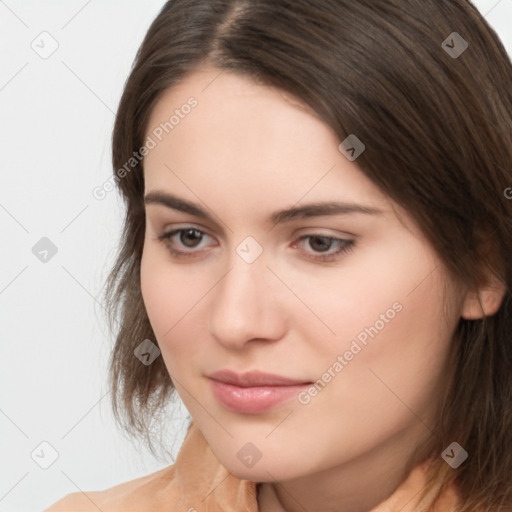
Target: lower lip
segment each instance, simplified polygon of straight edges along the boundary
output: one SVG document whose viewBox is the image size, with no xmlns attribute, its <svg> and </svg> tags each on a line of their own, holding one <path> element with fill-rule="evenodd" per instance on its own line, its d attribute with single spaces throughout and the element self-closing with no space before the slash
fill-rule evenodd
<svg viewBox="0 0 512 512">
<path fill-rule="evenodd" d="M 241 387 L 210 379 L 215 397 L 228 409 L 235 412 L 250 414 L 255 414 L 263 412 L 275 406 L 280 403 L 293 397 L 311 385 L 311 384 L 271 386 L 247 387 Z"/>
</svg>

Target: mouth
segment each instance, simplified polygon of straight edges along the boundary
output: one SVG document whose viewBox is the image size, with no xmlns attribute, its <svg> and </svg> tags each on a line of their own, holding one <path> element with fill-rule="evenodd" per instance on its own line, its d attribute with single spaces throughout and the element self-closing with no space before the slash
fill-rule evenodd
<svg viewBox="0 0 512 512">
<path fill-rule="evenodd" d="M 258 414 L 268 410 L 287 400 L 292 398 L 312 384 L 312 382 L 298 379 L 294 379 L 274 374 L 253 371 L 241 374 L 228 370 L 223 370 L 207 376 L 211 384 L 213 393 L 219 402 L 230 411 L 248 414 Z"/>
</svg>

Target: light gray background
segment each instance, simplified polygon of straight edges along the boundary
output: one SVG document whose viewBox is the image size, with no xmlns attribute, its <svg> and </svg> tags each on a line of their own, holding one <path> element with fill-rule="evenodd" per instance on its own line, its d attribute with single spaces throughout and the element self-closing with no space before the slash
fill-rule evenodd
<svg viewBox="0 0 512 512">
<path fill-rule="evenodd" d="M 69 492 L 103 489 L 163 468 L 171 461 L 155 460 L 143 446 L 125 438 L 116 428 L 110 412 L 105 375 L 111 341 L 105 326 L 99 292 L 113 259 L 119 238 L 123 211 L 117 192 L 111 192 L 101 201 L 94 198 L 91 191 L 110 177 L 110 140 L 114 117 L 123 86 L 139 44 L 164 0 L 92 0 L 30 1 L 0 0 L 0 171 L 3 177 L 0 192 L 0 230 L 2 240 L 0 258 L 0 386 L 1 394 L 0 417 L 0 512 L 39 511 Z M 512 55 L 512 0 L 480 0 L 475 3 L 500 36 Z M 182 442 L 187 413 L 181 404 L 169 426 L 169 448 L 175 456 Z M 44 264 L 31 251 L 40 238 L 47 237 L 57 246 L 57 253 Z M 39 467 L 52 461 L 52 449 L 40 443 L 48 442 L 59 455 L 47 470 Z M 32 47 L 44 55 L 54 44 L 59 46 L 48 58 L 42 58 Z"/>
</svg>

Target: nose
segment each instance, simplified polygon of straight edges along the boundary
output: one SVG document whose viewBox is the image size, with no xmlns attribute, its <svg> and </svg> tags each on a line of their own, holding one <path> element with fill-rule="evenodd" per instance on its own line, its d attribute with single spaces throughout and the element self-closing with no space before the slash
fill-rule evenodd
<svg viewBox="0 0 512 512">
<path fill-rule="evenodd" d="M 285 306 L 282 300 L 283 285 L 267 267 L 263 257 L 258 258 L 255 262 L 247 263 L 236 255 L 230 262 L 230 269 L 212 291 L 209 324 L 210 333 L 215 340 L 227 349 L 236 350 L 244 348 L 249 341 L 276 341 L 284 336 L 288 319 L 285 310 Z"/>
</svg>

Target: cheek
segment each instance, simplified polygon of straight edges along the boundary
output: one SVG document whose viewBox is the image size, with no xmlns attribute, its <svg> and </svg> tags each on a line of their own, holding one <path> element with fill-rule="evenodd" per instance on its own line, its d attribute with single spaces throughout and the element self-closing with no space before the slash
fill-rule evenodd
<svg viewBox="0 0 512 512">
<path fill-rule="evenodd" d="M 341 401 L 361 414 L 361 421 L 372 412 L 382 411 L 382 417 L 393 418 L 389 408 L 401 413 L 405 421 L 411 414 L 403 404 L 407 404 L 416 411 L 429 413 L 429 405 L 444 382 L 450 341 L 459 317 L 455 307 L 445 313 L 444 303 L 452 304 L 456 299 L 455 291 L 449 285 L 445 294 L 445 284 L 450 282 L 439 261 L 421 246 L 414 245 L 405 251 L 401 246 L 387 253 L 381 252 L 374 261 L 357 261 L 362 266 L 349 269 L 339 274 L 334 282 L 326 280 L 324 285 L 314 289 L 323 290 L 321 295 L 309 291 L 308 296 L 322 318 L 337 335 L 319 338 L 311 331 L 311 338 L 316 344 L 316 372 L 322 381 L 331 379 L 325 372 L 336 375 L 335 383 L 326 385 L 330 392 L 319 391 L 318 406 L 322 403 L 327 408 L 331 400 Z"/>
<path fill-rule="evenodd" d="M 176 301 L 172 299 L 175 295 L 172 290 L 166 274 L 166 269 L 164 265 L 160 264 L 154 256 L 154 251 L 145 248 L 143 254 L 141 262 L 141 291 L 146 310 L 155 335 L 159 337 L 169 329 L 173 324 L 173 311 L 175 311 Z"/>
<path fill-rule="evenodd" d="M 166 256 L 164 249 L 147 244 L 144 249 L 141 261 L 141 291 L 148 318 L 159 344 L 167 368 L 171 373 L 171 362 L 186 356 L 188 346 L 197 351 L 197 343 L 191 344 L 190 339 L 200 340 L 205 337 L 200 332 L 197 314 L 201 306 L 201 302 L 213 285 L 212 278 L 196 266 L 193 273 L 187 270 L 186 266 L 173 264 Z M 194 314 L 194 322 L 189 321 Z M 186 336 L 182 335 L 185 328 Z"/>
<path fill-rule="evenodd" d="M 448 279 L 440 266 L 424 280 L 419 279 L 417 285 L 405 290 L 400 300 L 403 309 L 383 330 L 382 339 L 376 338 L 367 363 L 387 385 L 419 412 L 427 401 L 435 401 L 444 386 L 450 369 L 448 357 L 454 331 L 460 317 L 454 307 L 445 312 L 445 304 L 454 304 L 456 297 L 449 286 L 445 292 L 444 286 Z"/>
<path fill-rule="evenodd" d="M 350 341 L 358 337 L 362 342 L 387 333 L 412 330 L 420 331 L 436 329 L 440 321 L 439 316 L 442 312 L 442 281 L 439 277 L 442 267 L 428 248 L 416 241 L 398 239 L 395 243 L 379 244 L 375 247 L 364 247 L 350 257 L 337 269 L 324 269 L 308 274 L 303 271 L 289 274 L 289 282 L 293 283 L 293 289 L 330 331 L 330 335 L 320 322 L 309 315 L 309 326 L 318 336 L 321 331 L 326 342 L 322 346 L 338 349 L 350 346 Z M 297 315 L 296 321 L 307 323 Z"/>
</svg>

